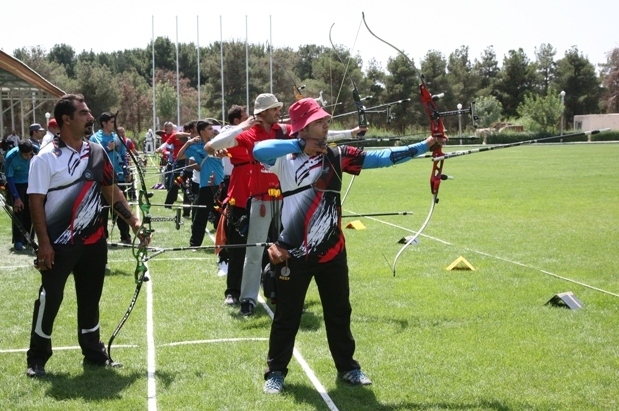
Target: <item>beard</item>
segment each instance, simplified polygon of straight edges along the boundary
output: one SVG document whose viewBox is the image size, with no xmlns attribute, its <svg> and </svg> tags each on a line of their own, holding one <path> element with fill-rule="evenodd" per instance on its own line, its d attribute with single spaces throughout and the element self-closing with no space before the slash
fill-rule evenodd
<svg viewBox="0 0 619 411">
<path fill-rule="evenodd" d="M 87 123 L 84 130 L 84 136 L 87 137 L 91 136 L 93 133 L 92 131 L 93 127 L 93 123 Z"/>
</svg>

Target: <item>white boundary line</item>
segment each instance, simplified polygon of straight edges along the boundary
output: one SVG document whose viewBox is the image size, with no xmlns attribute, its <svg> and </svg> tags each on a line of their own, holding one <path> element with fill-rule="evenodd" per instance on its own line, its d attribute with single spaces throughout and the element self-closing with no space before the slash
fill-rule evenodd
<svg viewBox="0 0 619 411">
<path fill-rule="evenodd" d="M 18 353 L 27 352 L 29 348 L 25 348 L 21 349 L 0 349 L 0 353 Z M 81 350 L 81 347 L 77 346 L 66 346 L 62 347 L 54 347 L 53 349 L 54 351 L 59 350 Z M 115 345 L 114 348 L 136 348 L 139 346 L 137 345 Z"/>
<path fill-rule="evenodd" d="M 182 341 L 170 343 L 159 345 L 159 347 L 169 347 L 186 345 L 201 344 L 221 343 L 228 342 L 254 341 L 268 341 L 268 338 L 262 337 L 251 337 L 247 338 L 226 338 L 218 339 L 202 340 L 186 341 Z"/>
<path fill-rule="evenodd" d="M 149 411 L 157 411 L 156 384 L 156 353 L 154 339 L 153 301 L 153 277 L 151 274 L 148 262 L 143 262 L 147 270 L 146 273 L 149 279 L 146 283 L 146 330 L 147 352 L 147 406 Z M 136 217 L 141 218 L 140 208 L 136 206 Z"/>
<path fill-rule="evenodd" d="M 542 273 L 556 278 L 561 280 L 582 286 L 602 293 L 616 297 L 619 297 L 619 294 L 608 291 L 576 280 L 561 276 L 546 270 L 502 257 L 497 255 L 493 255 L 482 251 L 476 250 L 466 247 L 460 247 L 465 250 L 488 257 L 526 268 L 538 271 Z M 365 217 L 371 220 L 396 228 L 412 233 L 416 233 L 416 231 L 382 220 L 372 217 Z M 428 238 L 446 245 L 458 247 L 452 243 L 422 233 L 421 236 Z M 349 209 L 347 212 L 351 212 Z"/>
<path fill-rule="evenodd" d="M 147 389 L 148 411 L 157 411 L 156 384 L 156 361 L 154 337 L 153 303 L 153 290 L 152 285 L 153 279 L 150 275 L 150 279 L 147 283 L 146 292 L 146 298 L 147 302 L 146 307 L 146 328 L 147 350 Z M 150 269 L 146 266 L 150 274 Z"/>
<path fill-rule="evenodd" d="M 301 354 L 296 347 L 293 350 L 293 355 L 317 390 L 327 405 L 330 411 L 339 411 L 333 400 L 329 396 L 326 390 Z M 274 314 L 260 294 L 258 296 L 258 300 L 273 321 Z M 215 245 L 216 244 L 216 240 L 211 231 L 207 229 L 207 233 Z M 221 340 L 203 340 L 203 342 L 218 342 Z M 180 345 L 184 343 L 180 342 L 178 343 L 167 344 L 169 345 Z M 237 341 L 240 339 L 227 339 L 230 341 Z M 259 340 L 269 340 L 265 338 Z M 189 345 L 191 342 L 187 342 Z"/>
</svg>

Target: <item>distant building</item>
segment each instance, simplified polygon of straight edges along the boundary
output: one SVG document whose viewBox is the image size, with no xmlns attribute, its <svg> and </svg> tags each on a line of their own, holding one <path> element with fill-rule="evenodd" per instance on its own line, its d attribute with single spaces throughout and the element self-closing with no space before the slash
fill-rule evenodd
<svg viewBox="0 0 619 411">
<path fill-rule="evenodd" d="M 574 115 L 574 130 L 594 130 L 604 128 L 609 128 L 613 130 L 619 130 L 619 113 L 613 113 L 609 114 L 602 114 L 580 115 Z"/>
</svg>

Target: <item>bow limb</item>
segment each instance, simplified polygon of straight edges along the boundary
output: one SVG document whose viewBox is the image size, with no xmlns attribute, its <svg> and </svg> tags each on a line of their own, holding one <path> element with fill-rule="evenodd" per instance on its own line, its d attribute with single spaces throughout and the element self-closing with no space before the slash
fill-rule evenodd
<svg viewBox="0 0 619 411">
<path fill-rule="evenodd" d="M 394 259 L 392 270 L 393 276 L 397 275 L 396 274 L 396 265 L 399 258 L 405 249 L 415 242 L 425 228 L 428 224 L 434 212 L 435 206 L 438 202 L 437 194 L 435 194 L 432 199 L 432 203 L 428 214 L 425 220 L 422 225 L 417 231 L 415 235 L 407 241 L 403 247 L 399 250 Z"/>
<path fill-rule="evenodd" d="M 364 13 L 362 13 L 362 18 L 365 25 L 370 34 L 382 42 L 390 46 L 407 59 L 419 77 L 419 86 L 420 100 L 429 119 L 431 135 L 438 143 L 447 139 L 444 130 L 441 114 L 434 102 L 441 97 L 431 95 L 427 88 L 423 77 L 415 67 L 414 62 L 402 51 L 397 47 L 376 35 L 369 27 L 365 19 Z M 405 244 L 396 255 L 392 269 L 395 276 L 397 262 L 400 256 L 405 249 L 416 240 L 428 224 L 433 214 L 435 207 L 438 202 L 438 194 L 442 177 L 443 160 L 433 161 L 433 166 L 430 178 L 430 184 L 432 196 L 432 203 L 428 215 L 416 235 Z M 444 156 L 439 145 L 438 149 L 433 147 L 433 151 L 432 156 L 435 158 Z"/>
<path fill-rule="evenodd" d="M 352 94 L 358 116 L 358 126 L 361 128 L 366 128 L 368 124 L 365 111 L 366 109 L 362 102 L 355 82 L 352 75 L 350 73 L 348 76 L 351 81 L 353 89 Z M 349 56 L 348 62 L 345 63 L 339 54 L 332 40 L 331 35 L 332 29 L 335 23 L 333 23 L 329 31 L 329 40 L 333 49 L 335 54 L 340 62 L 345 66 L 345 70 L 344 77 L 348 69 L 351 57 Z M 365 134 L 365 130 L 361 130 L 357 135 L 357 137 L 363 137 Z"/>
</svg>

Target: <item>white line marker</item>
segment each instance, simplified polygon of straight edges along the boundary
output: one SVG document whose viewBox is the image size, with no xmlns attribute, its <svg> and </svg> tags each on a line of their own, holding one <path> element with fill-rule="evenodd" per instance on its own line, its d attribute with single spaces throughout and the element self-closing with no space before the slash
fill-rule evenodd
<svg viewBox="0 0 619 411">
<path fill-rule="evenodd" d="M 22 349 L 2 349 L 1 348 L 0 353 L 18 353 L 27 352 L 29 348 L 24 348 Z M 81 347 L 77 346 L 66 346 L 64 347 L 53 347 L 54 351 L 59 350 L 81 350 Z M 139 346 L 137 345 L 114 345 L 114 348 L 136 348 Z"/>
<path fill-rule="evenodd" d="M 515 261 L 499 256 L 486 253 L 482 251 L 472 249 L 465 247 L 460 247 L 468 251 L 509 263 L 514 264 L 526 268 L 538 271 L 542 273 L 556 278 L 561 280 L 575 284 L 612 296 L 619 297 L 619 294 L 608 291 L 576 280 L 561 276 L 543 269 Z M 367 218 L 380 223 L 412 233 L 416 233 L 416 231 L 376 218 L 368 217 Z M 421 236 L 431 239 L 446 245 L 455 246 L 454 244 L 422 233 Z M 353 211 L 347 210 L 348 213 Z"/>
</svg>

